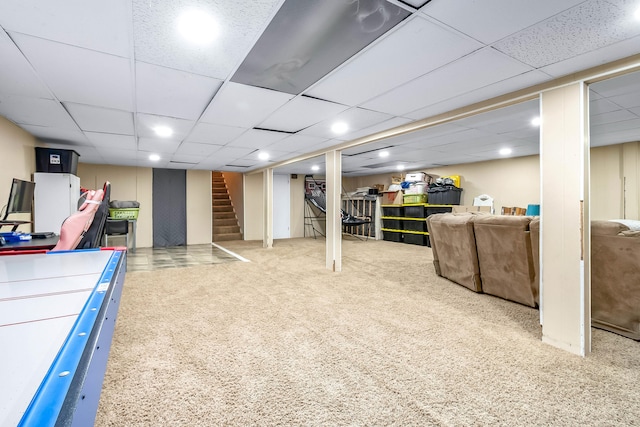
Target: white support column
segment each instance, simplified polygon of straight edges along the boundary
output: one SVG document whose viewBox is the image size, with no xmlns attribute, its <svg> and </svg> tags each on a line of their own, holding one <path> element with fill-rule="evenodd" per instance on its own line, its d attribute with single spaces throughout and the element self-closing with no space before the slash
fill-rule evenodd
<svg viewBox="0 0 640 427">
<path fill-rule="evenodd" d="M 330 151 L 325 154 L 326 162 L 326 263 L 326 267 L 331 270 L 337 272 L 341 271 L 341 252 L 342 224 L 340 212 L 341 206 L 341 182 L 342 178 L 341 157 L 341 151 Z"/>
<path fill-rule="evenodd" d="M 264 217 L 263 236 L 263 248 L 273 248 L 273 168 L 268 168 L 263 171 L 263 179 L 264 191 L 263 202 L 264 212 L 263 219 Z"/>
<path fill-rule="evenodd" d="M 542 123 L 541 128 L 541 263 L 541 319 L 543 323 L 543 342 L 583 356 L 591 351 L 590 248 L 589 183 L 588 96 L 586 84 L 580 82 L 545 92 L 541 96 Z"/>
</svg>

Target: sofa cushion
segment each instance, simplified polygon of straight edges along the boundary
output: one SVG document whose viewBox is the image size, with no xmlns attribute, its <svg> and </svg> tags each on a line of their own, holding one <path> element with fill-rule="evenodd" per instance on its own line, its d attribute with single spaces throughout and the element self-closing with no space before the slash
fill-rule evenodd
<svg viewBox="0 0 640 427">
<path fill-rule="evenodd" d="M 535 303 L 539 306 L 540 300 L 539 290 L 540 286 L 540 263 L 539 265 L 540 257 L 540 217 L 536 217 L 531 220 L 529 227 L 530 229 L 530 239 L 531 243 L 534 272 L 534 280 L 532 288 Z"/>
<path fill-rule="evenodd" d="M 532 307 L 536 306 L 533 289 L 534 288 L 535 278 L 529 228 L 531 218 L 524 216 L 483 216 L 476 219 L 474 223 L 474 228 L 483 292 Z"/>
<path fill-rule="evenodd" d="M 616 222 L 606 221 L 592 221 L 591 228 L 591 284 L 592 306 L 592 325 L 607 330 L 623 335 L 636 340 L 640 340 L 640 232 L 629 230 L 627 226 Z"/>
<path fill-rule="evenodd" d="M 444 277 L 476 292 L 482 292 L 482 285 L 480 279 L 473 225 L 473 221 L 480 216 L 470 213 L 445 213 L 430 215 L 427 219 L 428 227 L 436 272 L 439 276 Z"/>
</svg>

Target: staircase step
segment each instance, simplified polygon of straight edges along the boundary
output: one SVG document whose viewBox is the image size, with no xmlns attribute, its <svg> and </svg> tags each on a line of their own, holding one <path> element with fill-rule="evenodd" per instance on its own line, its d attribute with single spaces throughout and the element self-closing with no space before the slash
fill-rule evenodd
<svg viewBox="0 0 640 427">
<path fill-rule="evenodd" d="M 219 212 L 220 213 L 230 213 L 234 214 L 234 210 L 232 205 L 215 205 L 217 206 L 213 206 L 213 210 L 212 212 L 217 216 Z"/>
<path fill-rule="evenodd" d="M 242 240 L 242 233 L 232 233 L 218 234 L 214 233 L 213 236 L 213 242 L 220 241 L 241 240 Z"/>
<path fill-rule="evenodd" d="M 221 234 L 238 233 L 240 232 L 240 228 L 237 224 L 236 225 L 222 226 L 218 227 L 214 227 L 214 235 L 217 234 Z"/>
<path fill-rule="evenodd" d="M 227 205 L 231 206 L 231 200 L 227 198 L 228 199 L 213 199 L 213 205 L 216 206 L 222 206 Z"/>
<path fill-rule="evenodd" d="M 215 211 L 215 213 L 214 222 L 219 219 L 224 220 L 232 219 L 237 222 L 237 218 L 233 210 L 229 210 L 228 212 L 220 211 Z"/>
<path fill-rule="evenodd" d="M 229 196 L 227 192 L 225 191 L 226 192 L 218 193 L 212 193 L 213 200 L 214 199 L 225 199 L 229 200 Z"/>
<path fill-rule="evenodd" d="M 217 227 L 224 226 L 238 226 L 238 222 L 236 218 L 235 217 L 231 218 L 223 218 L 216 217 L 213 221 L 214 231 Z"/>
</svg>

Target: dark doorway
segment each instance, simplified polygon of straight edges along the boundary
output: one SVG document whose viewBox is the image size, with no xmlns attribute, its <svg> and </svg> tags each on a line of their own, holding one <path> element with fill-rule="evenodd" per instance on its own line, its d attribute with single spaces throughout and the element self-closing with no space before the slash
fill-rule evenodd
<svg viewBox="0 0 640 427">
<path fill-rule="evenodd" d="M 186 221 L 186 170 L 162 169 L 153 169 L 153 247 L 182 246 L 186 245 L 187 226 Z"/>
</svg>

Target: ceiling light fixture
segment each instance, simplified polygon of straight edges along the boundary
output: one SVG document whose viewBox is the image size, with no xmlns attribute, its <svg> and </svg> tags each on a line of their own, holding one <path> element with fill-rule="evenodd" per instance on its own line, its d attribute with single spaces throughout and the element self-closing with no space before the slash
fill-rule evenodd
<svg viewBox="0 0 640 427">
<path fill-rule="evenodd" d="M 153 129 L 157 136 L 165 138 L 169 137 L 173 135 L 173 131 L 170 127 L 166 126 L 157 126 L 153 128 Z"/>
<path fill-rule="evenodd" d="M 499 150 L 499 154 L 503 156 L 506 156 L 511 154 L 512 153 L 512 149 L 510 148 L 503 148 Z"/>
<path fill-rule="evenodd" d="M 541 119 L 540 117 L 536 117 L 531 120 L 531 125 L 534 126 L 540 126 L 541 124 Z"/>
<path fill-rule="evenodd" d="M 405 166 L 403 165 L 398 165 L 397 168 L 398 171 L 401 171 L 405 169 Z"/>
<path fill-rule="evenodd" d="M 150 161 L 158 161 L 160 160 L 160 156 L 157 154 L 150 154 L 148 158 L 149 158 Z"/>
<path fill-rule="evenodd" d="M 389 152 L 387 151 L 383 151 L 379 152 L 379 157 L 380 157 L 384 158 L 389 156 Z"/>
<path fill-rule="evenodd" d="M 258 157 L 259 159 L 265 161 L 263 160 L 268 160 L 270 156 L 269 155 L 268 153 L 264 152 L 260 152 L 258 155 Z"/>
<path fill-rule="evenodd" d="M 320 169 L 318 165 L 312 165 L 311 170 L 314 171 L 319 171 L 319 169 Z"/>
<path fill-rule="evenodd" d="M 349 128 L 346 122 L 337 122 L 332 125 L 331 129 L 333 133 L 338 134 L 342 134 L 346 132 Z"/>
<path fill-rule="evenodd" d="M 640 20 L 640 7 L 635 11 L 634 16 L 636 20 Z"/>
<path fill-rule="evenodd" d="M 187 10 L 178 17 L 178 30 L 183 37 L 188 41 L 197 45 L 207 45 L 214 41 L 218 33 L 218 25 L 212 16 L 200 10 Z"/>
</svg>

